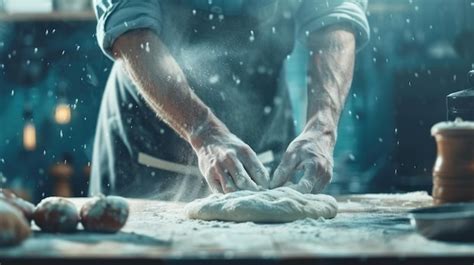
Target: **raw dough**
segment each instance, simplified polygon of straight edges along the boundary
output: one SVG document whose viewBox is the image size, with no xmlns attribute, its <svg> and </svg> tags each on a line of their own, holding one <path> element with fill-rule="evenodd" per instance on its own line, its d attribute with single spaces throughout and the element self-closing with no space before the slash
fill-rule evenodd
<svg viewBox="0 0 474 265">
<path fill-rule="evenodd" d="M 329 219 L 335 217 L 337 213 L 337 203 L 335 199 L 329 195 L 317 194 L 304 194 L 287 187 L 282 187 L 276 189 L 257 192 L 251 191 L 239 191 L 227 194 L 213 194 L 205 198 L 196 200 L 186 205 L 185 210 L 187 216 L 192 219 L 233 221 L 240 222 L 249 221 L 267 223 L 289 222 L 301 219 L 308 218 L 312 218 L 316 219 L 321 217 Z"/>
</svg>

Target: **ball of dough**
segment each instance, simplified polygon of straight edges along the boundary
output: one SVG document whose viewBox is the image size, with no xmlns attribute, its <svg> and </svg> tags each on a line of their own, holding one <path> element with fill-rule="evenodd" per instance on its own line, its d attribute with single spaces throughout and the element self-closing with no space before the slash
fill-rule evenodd
<svg viewBox="0 0 474 265">
<path fill-rule="evenodd" d="M 129 206 L 127 202 L 124 198 L 117 196 L 100 196 L 92 199 L 83 205 L 80 212 L 81 220 L 85 230 L 92 232 L 113 233 L 119 231 L 126 223 L 129 213 Z"/>
<path fill-rule="evenodd" d="M 8 190 L 4 189 L 0 189 L 0 200 L 2 200 L 10 204 L 16 208 L 21 211 L 29 223 L 33 218 L 33 214 L 35 207 L 33 204 L 16 196 L 14 193 Z"/>
<path fill-rule="evenodd" d="M 31 234 L 31 230 L 26 220 L 20 210 L 19 210 L 5 201 L 0 201 L 0 246 L 9 246 L 16 245 L 20 243 L 27 238 Z"/>
<path fill-rule="evenodd" d="M 40 227 L 42 231 L 49 232 L 58 232 L 62 233 L 73 232 L 76 230 L 79 220 L 79 216 L 78 211 L 75 205 L 71 202 L 63 198 L 57 197 L 50 197 L 42 200 L 36 207 L 34 214 L 34 220 L 36 224 Z"/>
</svg>

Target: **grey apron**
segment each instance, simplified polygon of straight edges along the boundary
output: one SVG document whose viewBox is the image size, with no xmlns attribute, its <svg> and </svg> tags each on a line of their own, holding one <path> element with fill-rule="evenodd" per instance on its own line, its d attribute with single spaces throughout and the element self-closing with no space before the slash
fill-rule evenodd
<svg viewBox="0 0 474 265">
<path fill-rule="evenodd" d="M 270 166 L 274 167 L 294 135 L 293 120 L 286 83 L 282 74 L 284 61 L 294 47 L 294 21 L 288 14 L 289 7 L 277 1 L 269 1 L 257 8 L 242 11 L 243 15 L 223 16 L 217 11 L 196 10 L 184 1 L 165 0 L 161 1 L 163 13 L 163 29 L 159 37 L 166 45 L 183 70 L 191 87 L 195 92 L 227 126 L 231 131 L 254 149 L 257 153 L 272 150 L 277 160 Z M 118 62 L 114 64 L 103 96 L 95 138 L 90 187 L 90 194 L 101 192 L 133 197 L 146 197 L 167 200 L 177 200 L 188 201 L 208 194 L 209 190 L 204 179 L 194 176 L 183 176 L 149 167 L 137 163 L 138 152 L 142 152 L 165 160 L 188 165 L 197 165 L 197 159 L 191 147 L 169 127 L 157 118 L 155 113 L 148 107 Z"/>
</svg>

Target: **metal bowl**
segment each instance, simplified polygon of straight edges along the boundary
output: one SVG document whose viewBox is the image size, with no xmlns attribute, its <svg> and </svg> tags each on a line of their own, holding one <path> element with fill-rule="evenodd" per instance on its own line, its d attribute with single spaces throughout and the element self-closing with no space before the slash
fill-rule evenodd
<svg viewBox="0 0 474 265">
<path fill-rule="evenodd" d="M 474 203 L 454 203 L 438 206 L 416 209 L 409 212 L 411 223 L 420 234 L 430 239 L 449 241 L 474 242 Z"/>
</svg>

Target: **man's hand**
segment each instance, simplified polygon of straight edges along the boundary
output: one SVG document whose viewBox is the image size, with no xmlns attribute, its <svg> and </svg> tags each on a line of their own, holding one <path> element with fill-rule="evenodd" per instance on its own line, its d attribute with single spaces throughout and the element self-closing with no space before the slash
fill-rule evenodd
<svg viewBox="0 0 474 265">
<path fill-rule="evenodd" d="M 329 135 L 319 135 L 315 132 L 303 132 L 290 144 L 285 153 L 280 164 L 275 171 L 271 183 L 271 188 L 279 187 L 283 185 L 288 186 L 303 193 L 319 193 L 331 181 L 333 165 L 332 152 L 334 146 L 335 138 Z M 302 176 L 295 184 L 290 181 L 300 171 L 304 172 Z"/>
<path fill-rule="evenodd" d="M 308 104 L 306 125 L 301 135 L 296 138 L 289 146 L 273 176 L 271 187 L 273 188 L 283 185 L 295 175 L 301 169 L 304 173 L 299 182 L 290 186 L 304 193 L 315 192 L 320 192 L 330 180 L 332 176 L 333 160 L 333 151 L 335 143 L 339 118 L 343 107 L 352 81 L 355 53 L 355 37 L 350 26 L 344 25 L 333 25 L 312 33 L 308 36 L 308 44 L 312 52 L 308 69 Z"/>
<path fill-rule="evenodd" d="M 118 62 L 122 63 L 129 74 L 141 95 L 158 116 L 172 128 L 184 139 L 191 144 L 198 157 L 200 170 L 206 178 L 209 185 L 214 192 L 230 192 L 242 189 L 257 190 L 259 185 L 266 188 L 269 184 L 269 175 L 251 148 L 230 132 L 227 128 L 197 96 L 190 87 L 182 70 L 166 47 L 155 33 L 149 30 L 135 30 L 126 33 L 117 39 L 113 46 L 114 55 Z"/>
<path fill-rule="evenodd" d="M 263 164 L 259 161 L 255 152 L 246 144 L 224 127 L 219 126 L 214 128 L 204 127 L 194 135 L 192 142 L 193 147 L 198 157 L 200 170 L 205 177 L 208 184 L 213 192 L 227 193 L 239 190 L 251 190 L 255 191 L 260 189 L 259 185 L 264 188 L 268 188 L 269 184 L 269 175 Z"/>
</svg>

